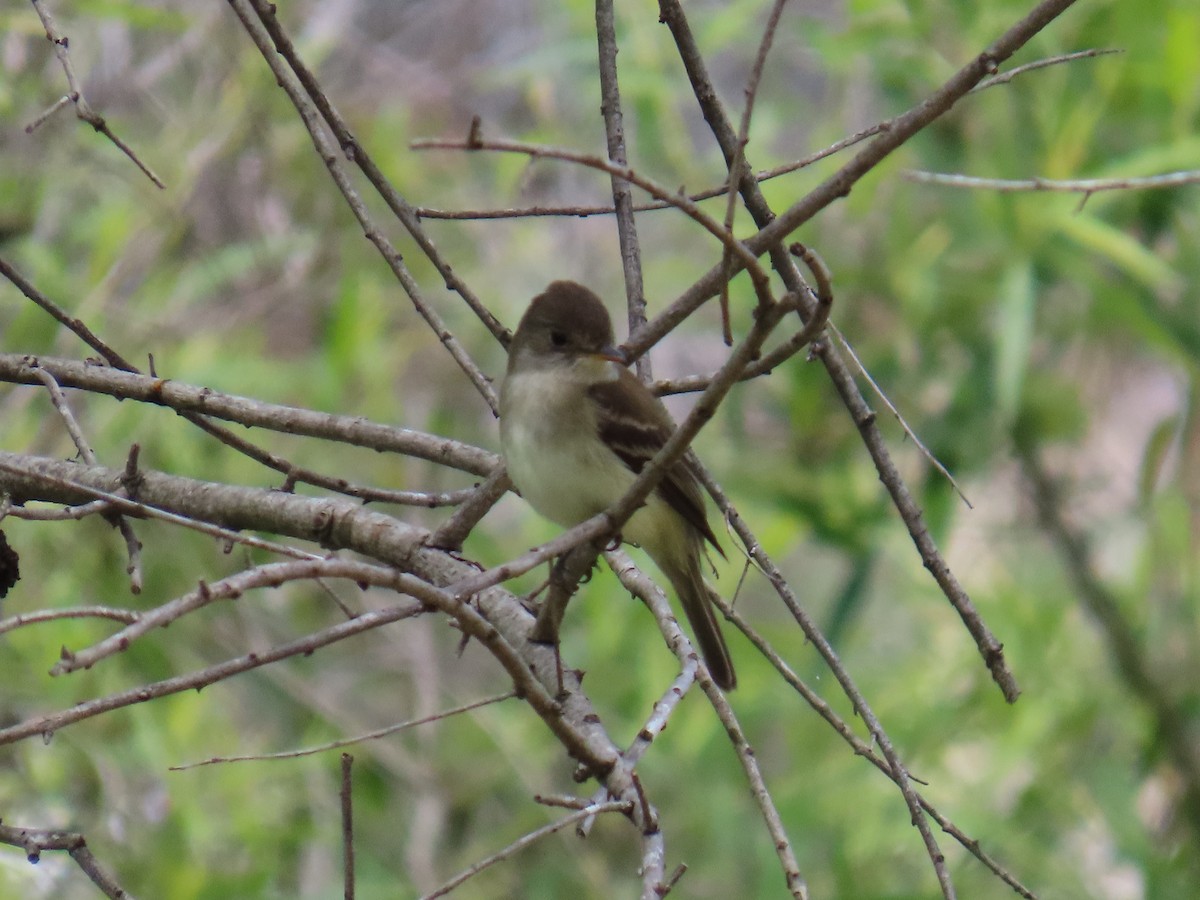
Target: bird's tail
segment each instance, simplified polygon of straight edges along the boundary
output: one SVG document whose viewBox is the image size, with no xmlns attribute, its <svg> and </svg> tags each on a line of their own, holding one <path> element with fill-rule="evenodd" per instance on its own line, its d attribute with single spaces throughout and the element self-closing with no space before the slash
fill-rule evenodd
<svg viewBox="0 0 1200 900">
<path fill-rule="evenodd" d="M 736 685 L 736 676 L 731 658 L 716 616 L 714 604 L 715 592 L 703 579 L 698 559 L 688 566 L 687 573 L 677 573 L 679 577 L 671 579 L 704 660 L 716 684 L 726 691 L 732 690 Z"/>
</svg>

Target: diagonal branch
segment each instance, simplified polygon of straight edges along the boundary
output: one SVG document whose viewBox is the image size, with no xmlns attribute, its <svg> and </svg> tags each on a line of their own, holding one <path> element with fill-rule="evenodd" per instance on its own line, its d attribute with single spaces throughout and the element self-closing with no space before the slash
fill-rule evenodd
<svg viewBox="0 0 1200 900">
<path fill-rule="evenodd" d="M 767 786 L 756 753 L 728 701 L 707 675 L 699 681 L 731 742 L 747 780 L 751 794 L 758 806 L 780 863 L 790 894 L 798 900 L 807 900 L 807 888 L 783 821 Z M 680 693 L 686 690 L 699 662 L 699 658 L 682 632 L 662 591 L 636 568 L 627 553 L 617 549 L 606 554 L 607 561 L 624 586 L 648 607 L 681 662 L 683 684 L 679 689 Z M 636 760 L 650 743 L 640 739 L 623 755 L 626 760 Z M 659 727 L 666 727 L 664 718 Z"/>
<path fill-rule="evenodd" d="M 333 134 L 346 157 L 358 166 L 381 197 L 440 274 L 447 288 L 458 293 L 485 326 L 501 344 L 507 346 L 510 334 L 461 278 L 456 273 L 421 225 L 419 214 L 397 191 L 350 130 L 348 125 L 329 99 L 311 71 L 302 61 L 291 40 L 278 21 L 275 4 L 264 0 L 248 0 L 262 26 L 270 37 L 276 51 L 286 62 Z M 269 65 L 272 61 L 260 44 Z"/>
<path fill-rule="evenodd" d="M 46 38 L 53 44 L 56 55 L 67 79 L 69 92 L 25 128 L 26 133 L 31 133 L 68 103 L 73 104 L 78 118 L 92 126 L 95 131 L 104 135 L 124 154 L 160 189 L 165 189 L 165 185 L 156 173 L 147 166 L 128 145 L 113 132 L 104 118 L 91 107 L 84 95 L 70 58 L 68 37 L 61 32 L 42 0 L 31 0 L 34 8 L 42 22 Z"/>
<path fill-rule="evenodd" d="M 82 833 L 51 829 L 39 829 L 0 824 L 0 843 L 8 844 L 24 851 L 29 862 L 35 864 L 39 862 L 42 853 L 46 851 L 66 851 L 93 883 L 111 900 L 132 900 L 132 895 L 122 888 L 116 878 L 94 857 Z"/>
<path fill-rule="evenodd" d="M 867 147 L 792 206 L 773 218 L 755 180 L 747 174 L 740 182 L 744 200 L 761 231 L 742 242 L 754 254 L 777 253 L 788 235 L 830 204 L 848 195 L 859 180 L 909 139 L 944 114 L 972 88 L 1075 2 L 1075 0 L 1044 0 L 916 107 L 887 122 Z M 708 77 L 706 68 L 679 0 L 660 0 L 660 18 L 672 31 L 702 111 L 728 161 L 733 160 L 737 138 Z M 706 300 L 718 293 L 724 273 L 719 265 L 709 270 L 666 311 L 629 338 L 627 347 L 633 356 L 643 352 L 659 341 Z M 740 256 L 731 263 L 736 271 L 741 265 Z M 796 289 L 784 274 L 788 289 Z"/>
<path fill-rule="evenodd" d="M 786 258 L 780 243 L 790 230 L 849 191 L 855 182 L 911 136 L 941 115 L 998 65 L 1072 4 L 1073 0 L 1045 0 L 921 104 L 891 122 L 865 149 L 790 209 L 776 218 L 753 178 L 743 178 L 741 188 L 748 209 L 762 230 L 744 243 L 754 252 L 768 252 L 788 287 L 802 296 L 798 273 Z M 859 431 L 878 472 L 925 565 L 970 632 L 995 681 L 1008 701 L 1015 702 L 1020 690 L 1004 659 L 1002 645 L 990 632 L 943 558 L 924 524 L 923 517 L 895 465 L 875 421 L 875 415 L 860 392 L 844 360 L 829 341 L 819 341 L 812 354 L 821 360 Z M 663 20 L 671 29 L 704 115 L 727 158 L 735 154 L 736 136 L 715 93 L 684 12 L 677 0 L 659 0 Z M 649 347 L 719 288 L 720 268 L 711 270 L 641 332 L 630 336 L 627 347 L 634 353 Z"/>
<path fill-rule="evenodd" d="M 398 251 L 372 218 L 364 202 L 341 163 L 335 148 L 322 128 L 317 109 L 309 99 L 294 71 L 286 65 L 273 46 L 274 38 L 269 34 L 259 16 L 259 6 L 264 16 L 274 20 L 273 6 L 263 3 L 253 4 L 248 0 L 227 0 L 296 110 L 309 134 L 315 149 L 367 238 L 376 248 L 411 301 L 414 308 L 440 341 L 495 414 L 498 410 L 496 393 L 489 380 L 428 300 Z"/>
</svg>

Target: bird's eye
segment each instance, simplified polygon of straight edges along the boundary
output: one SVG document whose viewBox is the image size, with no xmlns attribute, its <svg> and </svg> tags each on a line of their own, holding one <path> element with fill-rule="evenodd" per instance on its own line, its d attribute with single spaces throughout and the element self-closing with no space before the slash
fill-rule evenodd
<svg viewBox="0 0 1200 900">
<path fill-rule="evenodd" d="M 568 342 L 568 338 L 565 332 L 554 330 L 550 332 L 550 340 L 553 346 L 561 348 L 566 346 Z"/>
</svg>

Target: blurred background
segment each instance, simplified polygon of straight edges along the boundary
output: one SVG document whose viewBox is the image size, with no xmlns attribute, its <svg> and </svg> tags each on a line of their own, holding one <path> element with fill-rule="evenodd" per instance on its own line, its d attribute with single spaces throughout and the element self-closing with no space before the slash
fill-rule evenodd
<svg viewBox="0 0 1200 900">
<path fill-rule="evenodd" d="M 1042 898 L 1193 898 L 1200 870 L 1199 815 L 1186 807 L 1179 752 L 1200 754 L 1198 543 L 1200 539 L 1200 188 L 1078 195 L 957 190 L 905 181 L 909 169 L 1001 178 L 1133 177 L 1200 167 L 1200 9 L 1190 0 L 1079 3 L 1025 47 L 1009 66 L 1091 47 L 1124 52 L 1040 70 L 970 96 L 798 233 L 834 272 L 836 321 L 883 390 L 972 501 L 968 509 L 872 396 L 885 434 L 947 560 L 1000 640 L 1025 693 L 1005 705 L 963 627 L 925 571 L 824 371 L 801 358 L 734 393 L 695 445 L 829 636 L 932 802 Z M 62 72 L 29 5 L 0 9 L 0 251 L 40 288 L 136 363 L 153 353 L 158 374 L 236 394 L 408 426 L 499 449 L 492 414 L 417 315 L 337 194 L 294 111 L 225 3 L 89 1 L 51 4 L 89 101 L 167 184 L 160 192 L 112 145 L 64 110 L 29 135 L 23 128 L 66 91 Z M 211 756 L 288 750 L 370 730 L 505 690 L 502 672 L 475 646 L 456 656 L 457 633 L 428 616 L 191 694 L 136 706 L 0 751 L 0 806 L 5 824 L 78 829 L 136 897 L 341 897 L 338 755 L 166 771 Z M 603 153 L 592 5 L 577 0 L 302 0 L 280 5 L 280 19 L 363 144 L 410 203 L 433 211 L 606 202 L 608 177 L 546 160 L 409 149 L 416 137 L 462 137 L 477 113 L 485 133 Z M 556 816 L 529 798 L 572 790 L 570 763 L 535 715 L 514 701 L 355 747 L 359 896 L 414 896 Z M 787 6 L 757 101 L 748 156 L 758 170 L 795 160 L 916 104 L 1032 7 L 1032 2 L 800 0 Z M 762 764 L 814 897 L 934 897 L 937 884 L 899 793 L 788 692 L 742 637 L 730 637 L 740 682 L 732 701 Z M 7 724 L 293 638 L 338 620 L 328 595 L 306 587 L 249 595 L 193 616 L 85 673 L 50 679 L 60 646 L 84 647 L 112 629 L 91 619 L 22 628 L 0 638 L 0 721 Z M 688 863 L 682 897 L 777 897 L 785 892 L 773 850 L 726 737 L 702 698 L 691 695 L 638 769 L 662 815 L 670 863 Z M 161 525 L 137 524 L 147 564 L 144 594 L 130 598 L 122 543 L 105 522 L 8 523 L 24 574 L 2 614 L 90 603 L 148 608 L 247 565 L 247 555 Z M 455 268 L 508 327 L 550 279 L 576 278 L 603 294 L 619 320 L 624 286 L 612 217 L 447 221 L 428 216 L 424 225 Z M 698 191 L 724 181 L 722 165 L 654 4 L 618 4 L 621 85 L 631 164 L 666 185 Z M 568 612 L 562 647 L 619 743 L 629 743 L 676 668 L 646 613 L 605 570 L 587 584 Z M 637 835 L 614 819 L 582 841 L 569 832 L 545 840 L 461 887 L 454 897 L 637 897 Z M 78 395 L 72 404 L 103 463 L 119 467 L 136 439 L 146 468 L 265 488 L 281 480 L 163 410 Z M 770 3 L 703 0 L 685 8 L 734 120 Z M 718 245 L 677 212 L 638 216 L 650 312 L 660 309 L 719 259 Z M 381 486 L 438 491 L 472 481 L 417 461 L 271 433 L 254 439 L 300 464 Z M 0 384 L 0 448 L 66 458 L 75 452 L 41 390 Z M 758 574 L 739 587 L 737 605 L 843 716 L 848 705 Z M 370 203 L 431 299 L 486 372 L 500 378 L 505 354 L 374 200 Z M 80 342 L 5 284 L 0 287 L 0 352 L 86 357 Z M 48 854 L 34 867 L 15 848 L 0 848 L 0 896 L 86 898 L 98 895 L 67 858 Z M 475 529 L 466 556 L 493 565 L 556 532 L 510 496 Z M 658 378 L 709 371 L 724 359 L 716 308 L 706 308 L 651 354 Z M 939 834 L 961 897 L 1004 897 L 1010 892 L 958 846 Z M 847 158 L 841 155 L 762 185 L 777 211 L 787 207 Z M 752 294 L 743 278 L 734 283 L 735 329 L 744 333 Z M 389 597 L 334 587 L 356 609 L 383 606 Z M 435 527 L 447 512 L 395 508 L 405 520 Z M 742 571 L 734 553 L 719 588 L 732 597 Z"/>
</svg>

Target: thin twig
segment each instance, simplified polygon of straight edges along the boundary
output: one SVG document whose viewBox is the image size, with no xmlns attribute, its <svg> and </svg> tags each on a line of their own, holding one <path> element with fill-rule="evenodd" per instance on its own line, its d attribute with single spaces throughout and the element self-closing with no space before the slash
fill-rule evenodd
<svg viewBox="0 0 1200 900">
<path fill-rule="evenodd" d="M 138 372 L 136 367 L 103 341 L 80 319 L 70 315 L 61 307 L 49 299 L 30 282 L 22 276 L 18 270 L 0 256 L 0 273 L 30 300 L 75 334 L 88 346 L 100 354 L 109 366 L 129 372 Z"/>
<path fill-rule="evenodd" d="M 718 597 L 720 610 L 748 639 L 769 662 L 785 681 L 852 749 L 854 753 L 864 758 L 890 779 L 894 780 L 890 764 L 873 750 L 873 746 L 859 737 L 851 726 L 834 711 L 832 707 L 801 679 L 767 640 L 730 604 Z M 1036 900 L 1036 895 L 995 859 L 983 850 L 979 841 L 968 836 L 938 810 L 919 792 L 915 792 L 922 808 L 940 827 L 1025 900 Z"/>
<path fill-rule="evenodd" d="M 113 874 L 100 864 L 88 847 L 84 836 L 80 833 L 49 829 L 38 829 L 0 824 L 0 842 L 17 847 L 24 851 L 29 862 L 36 864 L 44 851 L 66 851 L 93 883 L 111 900 L 133 900 L 133 895 L 120 886 Z"/>
<path fill-rule="evenodd" d="M 775 0 L 763 32 L 744 94 L 745 102 L 732 161 L 728 165 L 727 194 L 724 227 L 732 236 L 739 186 L 744 175 L 748 175 L 749 171 L 743 172 L 745 154 L 754 105 L 770 48 L 780 20 L 786 0 Z M 727 244 L 723 251 L 721 265 L 725 276 L 722 281 L 720 291 L 720 301 L 725 343 L 730 347 L 733 341 L 730 329 L 728 287 L 732 275 L 730 250 Z"/>
<path fill-rule="evenodd" d="M 58 383 L 50 372 L 39 366 L 34 366 L 34 373 L 47 389 L 52 402 L 80 455 L 86 463 L 93 466 L 98 464 L 97 458 L 72 412 Z M 136 536 L 127 518 L 112 512 L 110 521 L 117 527 L 125 542 L 129 561 L 126 573 L 130 576 L 130 591 L 135 595 L 140 594 L 143 582 L 141 560 L 142 545 Z"/>
<path fill-rule="evenodd" d="M 1025 64 L 983 80 L 968 93 L 975 93 L 993 87 L 1006 84 L 1018 76 L 1035 70 L 1089 58 L 1094 58 L 1107 55 L 1123 53 L 1123 49 L 1115 48 L 1093 48 L 1054 56 Z"/>
<path fill-rule="evenodd" d="M 909 139 L 943 115 L 985 77 L 995 73 L 999 65 L 1074 4 L 1077 0 L 1042 0 L 1034 8 L 918 105 L 890 122 L 889 126 L 835 173 L 779 215 L 746 243 L 753 252 L 761 252 L 809 220 L 822 209 L 848 194 L 859 180 Z"/>
<path fill-rule="evenodd" d="M 559 217 L 582 218 L 601 215 L 614 215 L 614 207 L 601 205 L 541 206 L 479 210 L 449 210 L 426 207 L 415 207 L 415 212 L 423 218 L 454 220 L 495 219 L 541 217 Z M 806 156 L 749 176 L 761 183 L 804 168 L 876 135 L 887 128 L 887 123 L 879 123 L 848 136 L 827 147 Z M 697 202 L 724 196 L 727 190 L 727 181 L 720 185 L 689 194 L 687 199 Z M 655 211 L 674 208 L 674 204 L 666 201 L 655 200 L 632 205 L 633 212 Z"/>
<path fill-rule="evenodd" d="M 739 241 L 681 191 L 674 191 L 643 175 L 626 165 L 618 165 L 598 156 L 563 148 L 510 140 L 484 139 L 476 137 L 462 140 L 422 139 L 412 141 L 411 148 L 419 150 L 444 149 L 470 151 L 486 151 L 516 153 L 536 158 L 555 159 L 580 165 L 620 177 L 650 194 L 670 203 L 702 227 L 729 249 L 738 262 L 737 270 L 746 269 L 763 306 L 770 304 L 769 277 L 759 264 L 756 256 L 745 249 Z"/>
<path fill-rule="evenodd" d="M 628 814 L 632 805 L 629 801 L 612 801 L 604 803 L 593 804 L 527 834 L 496 853 L 479 861 L 446 882 L 434 891 L 423 896 L 420 900 L 430 900 L 447 895 L 454 889 L 492 865 L 503 861 L 539 840 L 588 817 L 605 813 L 619 812 Z"/>
<path fill-rule="evenodd" d="M 801 329 L 768 353 L 756 359 L 745 367 L 738 381 L 745 381 L 768 374 L 807 346 L 823 340 L 822 335 L 828 324 L 834 299 L 830 272 L 815 250 L 797 242 L 790 245 L 789 252 L 803 260 L 814 275 L 816 286 L 811 292 L 815 299 L 815 305 L 808 309 L 808 318 Z M 676 393 L 690 392 L 707 389 L 714 376 L 687 376 L 681 378 L 656 382 L 651 389 L 660 396 Z"/>
<path fill-rule="evenodd" d="M 505 692 L 422 717 L 394 724 L 377 730 L 311 747 L 275 753 L 219 757 L 169 767 L 169 771 L 183 771 L 204 766 L 249 761 L 289 760 L 314 755 L 384 737 L 416 726 L 446 719 L 485 706 L 502 702 L 517 696 L 513 690 Z"/>
<path fill-rule="evenodd" d="M 703 673 L 699 683 L 731 741 L 765 823 L 781 865 L 789 892 L 798 900 L 807 898 L 807 889 L 783 822 L 763 778 L 756 756 L 724 694 L 714 685 L 706 667 L 681 630 L 663 592 L 635 567 L 629 555 L 617 549 L 606 554 L 609 564 L 625 588 L 644 603 L 654 616 L 668 644 L 680 660 L 682 689 L 686 691 L 692 675 L 697 669 Z M 643 750 L 650 740 L 639 732 L 639 750 Z M 627 762 L 641 754 L 626 753 Z"/>
<path fill-rule="evenodd" d="M 471 210 L 451 210 L 420 206 L 412 209 L 419 218 L 450 220 L 476 220 L 543 217 L 583 218 L 601 215 L 614 215 L 615 209 L 610 205 L 543 206 L 536 205 L 530 207 Z M 753 174 L 753 179 L 760 183 L 803 169 L 853 146 L 888 129 L 891 122 L 884 121 L 867 127 L 843 138 L 826 147 L 800 158 Z M 1017 76 L 1033 70 L 1085 58 L 1125 52 L 1119 49 L 1093 49 L 1056 56 L 1026 64 L 983 80 L 967 93 L 973 93 L 1007 83 Z M 728 181 L 722 184 L 689 194 L 689 199 L 697 202 L 725 195 L 728 189 Z M 656 200 L 633 205 L 633 212 L 657 211 L 672 208 L 672 203 Z"/>
<path fill-rule="evenodd" d="M 447 520 L 435 530 L 430 539 L 430 546 L 446 550 L 459 551 L 467 537 L 487 513 L 513 486 L 503 465 L 498 465 L 487 477 L 485 481 L 474 488 Z"/>
<path fill-rule="evenodd" d="M 421 614 L 425 608 L 419 603 L 412 602 L 370 611 L 355 619 L 263 651 L 249 653 L 191 673 L 141 685 L 110 695 L 77 703 L 61 711 L 31 718 L 0 730 L 0 746 L 37 736 L 48 741 L 58 731 L 73 724 L 126 707 L 187 691 L 198 690 L 242 673 L 285 659 L 309 654 L 325 646 L 382 626 Z"/>
<path fill-rule="evenodd" d="M 910 812 L 912 824 L 916 827 L 925 844 L 944 896 L 949 900 L 957 895 L 945 867 L 945 860 L 929 827 L 907 769 L 899 757 L 890 738 L 849 672 L 842 664 L 835 650 L 812 618 L 799 602 L 786 579 L 709 473 L 701 467 L 698 472 L 701 481 L 725 516 L 728 523 L 739 537 L 749 556 L 767 579 L 807 638 L 825 662 L 858 716 L 864 723 L 887 761 L 890 775 L 900 791 Z"/>
<path fill-rule="evenodd" d="M 438 272 L 447 288 L 459 294 L 482 323 L 503 346 L 507 346 L 511 335 L 460 277 L 441 253 L 421 225 L 419 213 L 400 195 L 359 142 L 302 59 L 276 17 L 276 5 L 266 0 L 250 0 L 256 14 L 273 41 L 274 49 L 288 64 L 330 129 L 346 157 L 357 165 Z"/>
<path fill-rule="evenodd" d="M 275 20 L 272 5 L 260 0 L 227 0 L 300 117 L 319 156 L 367 238 L 380 254 L 407 295 L 413 306 L 495 414 L 498 409 L 497 395 L 489 380 L 425 296 L 419 284 L 404 262 L 402 256 L 374 220 L 341 161 L 341 156 L 323 129 L 317 108 L 307 95 L 295 72 L 275 50 L 276 38 L 267 31 L 263 19 Z"/>
<path fill-rule="evenodd" d="M 128 624 L 136 622 L 141 615 L 138 611 L 121 608 L 102 606 L 85 606 L 60 609 L 48 609 L 18 614 L 0 621 L 0 635 L 31 624 L 67 619 L 84 618 L 96 618 L 116 621 Z"/>
<path fill-rule="evenodd" d="M 88 669 L 105 658 L 125 651 L 139 638 L 158 628 L 164 628 L 186 616 L 218 601 L 238 599 L 251 590 L 267 587 L 276 588 L 294 581 L 310 580 L 319 577 L 349 577 L 334 561 L 322 558 L 264 564 L 211 583 L 201 581 L 195 589 L 144 613 L 123 629 L 82 650 L 71 651 L 64 647 L 59 661 L 50 671 L 52 677 Z"/>
<path fill-rule="evenodd" d="M 599 63 L 598 70 L 601 93 L 601 113 L 604 121 L 609 162 L 619 167 L 628 168 L 617 68 L 617 45 L 612 0 L 596 0 L 595 11 Z M 629 331 L 639 327 L 647 320 L 640 252 L 630 182 L 616 173 L 610 173 L 611 186 L 625 286 Z M 636 360 L 636 372 L 643 381 L 649 381 L 653 376 L 647 355 Z"/>
<path fill-rule="evenodd" d="M 47 38 L 54 46 L 56 55 L 63 69 L 68 83 L 69 93 L 63 97 L 26 127 L 26 133 L 31 133 L 52 115 L 69 102 L 74 104 L 77 117 L 90 125 L 98 132 L 103 134 L 119 149 L 160 189 L 165 189 L 164 183 L 136 154 L 129 146 L 112 132 L 104 118 L 92 109 L 85 98 L 74 71 L 68 51 L 69 39 L 59 31 L 53 18 L 41 0 L 32 0 L 33 7 L 41 20 Z"/>
<path fill-rule="evenodd" d="M 851 360 L 855 368 L 859 372 L 875 394 L 901 426 L 905 434 L 914 444 L 931 465 L 946 479 L 969 509 L 975 508 L 952 475 L 918 436 L 878 384 L 862 362 L 848 340 L 836 326 L 830 325 L 831 330 Z"/>
<path fill-rule="evenodd" d="M 1013 180 L 986 178 L 957 174 L 911 170 L 901 173 L 905 179 L 917 183 L 1003 192 L 1050 192 L 1081 193 L 1087 195 L 1110 191 L 1160 189 L 1191 185 L 1200 183 L 1200 170 L 1186 170 L 1151 176 L 1096 179 L 1061 180 L 1038 178 Z"/>
</svg>

